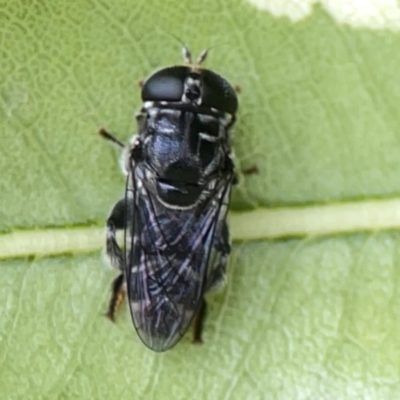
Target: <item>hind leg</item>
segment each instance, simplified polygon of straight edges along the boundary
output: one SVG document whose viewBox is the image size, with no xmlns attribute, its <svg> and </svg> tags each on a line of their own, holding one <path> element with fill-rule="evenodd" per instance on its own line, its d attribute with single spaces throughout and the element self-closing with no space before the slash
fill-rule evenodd
<svg viewBox="0 0 400 400">
<path fill-rule="evenodd" d="M 202 332 L 207 310 L 207 304 L 205 299 L 203 298 L 199 309 L 193 321 L 193 326 L 192 343 L 195 344 L 201 344 L 202 342 Z"/>
<path fill-rule="evenodd" d="M 126 210 L 126 202 L 125 198 L 118 201 L 114 206 L 107 220 L 106 225 L 106 254 L 112 267 L 120 271 L 124 270 L 123 269 L 123 256 L 122 251 L 117 242 L 116 237 L 116 230 L 124 230 L 126 226 L 127 213 Z"/>
<path fill-rule="evenodd" d="M 114 280 L 111 286 L 111 297 L 106 314 L 106 317 L 113 321 L 115 320 L 115 315 L 123 302 L 126 294 L 126 288 L 125 277 L 123 272 L 124 263 L 122 251 L 117 242 L 116 237 L 116 231 L 119 230 L 125 229 L 127 216 L 126 209 L 126 200 L 121 198 L 114 206 L 107 220 L 106 229 L 106 254 L 112 267 L 116 268 L 121 273 Z"/>
<path fill-rule="evenodd" d="M 213 268 L 208 278 L 208 281 L 206 287 L 206 292 L 217 290 L 222 286 L 225 281 L 226 266 L 231 249 L 229 231 L 226 222 L 225 222 L 222 228 L 221 235 L 216 241 L 214 245 L 214 249 L 219 255 L 217 264 L 213 266 Z M 201 304 L 193 321 L 193 329 L 192 342 L 197 344 L 202 342 L 202 334 L 207 311 L 207 304 L 205 299 L 203 297 Z"/>
</svg>

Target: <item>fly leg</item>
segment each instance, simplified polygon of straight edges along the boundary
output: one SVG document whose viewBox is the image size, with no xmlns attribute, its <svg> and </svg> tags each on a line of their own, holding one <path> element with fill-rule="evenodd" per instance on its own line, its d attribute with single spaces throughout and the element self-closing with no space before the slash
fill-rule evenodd
<svg viewBox="0 0 400 400">
<path fill-rule="evenodd" d="M 204 322 L 206 316 L 207 308 L 207 304 L 205 299 L 203 298 L 199 309 L 197 312 L 193 321 L 193 334 L 192 343 L 195 344 L 201 344 L 202 342 L 202 334 Z"/>
<path fill-rule="evenodd" d="M 104 139 L 110 141 L 115 144 L 119 147 L 123 149 L 125 148 L 125 145 L 118 139 L 113 135 L 104 129 L 102 127 L 98 132 L 99 135 Z"/>
<path fill-rule="evenodd" d="M 206 292 L 211 291 L 215 291 L 219 289 L 223 285 L 225 281 L 226 271 L 226 267 L 231 250 L 231 244 L 229 232 L 228 227 L 226 221 L 222 225 L 221 235 L 215 239 L 214 248 L 213 250 L 218 254 L 217 258 L 217 262 L 212 268 L 209 275 L 206 287 Z"/>
<path fill-rule="evenodd" d="M 115 321 L 115 315 L 121 306 L 124 300 L 126 295 L 126 291 L 125 278 L 121 272 L 113 281 L 111 287 L 111 296 L 107 310 L 107 311 L 104 315 L 113 322 Z"/>
<path fill-rule="evenodd" d="M 112 267 L 116 268 L 121 273 L 113 280 L 111 287 L 111 298 L 105 316 L 114 322 L 115 318 L 115 315 L 125 298 L 126 290 L 125 278 L 123 272 L 123 257 L 121 249 L 116 240 L 116 230 L 120 230 L 125 229 L 126 223 L 126 202 L 124 198 L 115 204 L 107 220 L 106 229 L 106 254 Z M 102 128 L 97 132 L 102 138 L 111 142 L 124 150 L 125 146 L 120 140 L 106 130 Z"/>
<path fill-rule="evenodd" d="M 115 321 L 115 315 L 122 303 L 125 297 L 126 291 L 125 277 L 123 273 L 124 261 L 122 251 L 117 242 L 116 237 L 116 230 L 120 230 L 125 229 L 127 216 L 126 207 L 126 201 L 125 198 L 118 201 L 114 206 L 107 220 L 106 229 L 106 253 L 112 267 L 116 268 L 120 273 L 111 285 L 111 298 L 105 316 L 109 318 L 111 321 Z"/>
<path fill-rule="evenodd" d="M 218 290 L 223 284 L 225 282 L 226 266 L 231 249 L 229 231 L 226 222 L 224 222 L 220 237 L 215 240 L 214 249 L 219 255 L 217 264 L 213 266 L 206 284 L 206 292 Z M 202 333 L 207 311 L 207 304 L 205 299 L 203 298 L 199 309 L 193 321 L 193 330 L 192 343 L 202 343 Z"/>
</svg>

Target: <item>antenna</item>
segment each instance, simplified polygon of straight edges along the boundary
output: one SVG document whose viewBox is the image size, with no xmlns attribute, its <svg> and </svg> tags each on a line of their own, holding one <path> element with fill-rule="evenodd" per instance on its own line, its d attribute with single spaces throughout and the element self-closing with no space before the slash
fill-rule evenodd
<svg viewBox="0 0 400 400">
<path fill-rule="evenodd" d="M 207 48 L 203 50 L 199 55 L 196 61 L 196 63 L 200 65 L 201 64 L 206 60 L 208 53 L 210 49 L 211 48 Z"/>
<path fill-rule="evenodd" d="M 182 50 L 182 55 L 185 62 L 189 64 L 192 64 L 192 56 L 190 50 L 186 45 L 182 44 L 183 45 Z"/>
<path fill-rule="evenodd" d="M 184 60 L 184 62 L 188 64 L 192 64 L 193 62 L 192 58 L 192 54 L 189 48 L 179 37 L 174 34 L 164 30 L 160 28 L 157 29 L 159 30 L 175 39 L 177 42 L 181 44 L 182 48 L 182 56 Z M 216 45 L 207 48 L 201 51 L 199 55 L 196 60 L 196 64 L 200 65 L 200 64 L 204 63 L 211 49 L 213 49 L 216 47 L 223 46 L 231 43 L 227 42 L 224 42 L 226 43 L 220 43 Z"/>
</svg>

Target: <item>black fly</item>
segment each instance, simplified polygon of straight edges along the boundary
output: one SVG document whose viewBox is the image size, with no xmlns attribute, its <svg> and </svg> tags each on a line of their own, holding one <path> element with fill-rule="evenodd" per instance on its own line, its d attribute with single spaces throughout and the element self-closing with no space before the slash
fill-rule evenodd
<svg viewBox="0 0 400 400">
<path fill-rule="evenodd" d="M 189 51 L 185 46 L 182 51 L 187 65 L 167 67 L 152 74 L 142 85 L 141 93 L 143 105 L 137 114 L 138 134 L 133 137 L 127 148 L 116 138 L 104 130 L 99 131 L 102 136 L 124 148 L 123 161 L 127 177 L 125 197 L 116 203 L 107 221 L 106 251 L 112 265 L 121 272 L 112 284 L 112 294 L 107 315 L 113 321 L 115 313 L 127 293 L 132 320 L 139 336 L 145 345 L 156 352 L 164 351 L 174 346 L 185 333 L 193 321 L 194 327 L 194 341 L 201 342 L 201 331 L 206 308 L 204 293 L 219 286 L 224 282 L 226 266 L 230 250 L 229 234 L 226 219 L 232 185 L 236 180 L 231 154 L 231 129 L 234 125 L 238 102 L 235 90 L 223 77 L 199 66 L 207 57 L 207 51 L 203 51 L 194 65 Z M 124 250 L 117 245 L 116 232 L 124 229 Z"/>
</svg>

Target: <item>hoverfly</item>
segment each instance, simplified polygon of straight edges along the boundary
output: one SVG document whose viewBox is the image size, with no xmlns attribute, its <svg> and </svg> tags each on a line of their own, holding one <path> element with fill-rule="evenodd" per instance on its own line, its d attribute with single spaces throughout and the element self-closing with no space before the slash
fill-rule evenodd
<svg viewBox="0 0 400 400">
<path fill-rule="evenodd" d="M 238 107 L 238 100 L 234 89 L 224 78 L 212 71 L 201 67 L 207 56 L 207 50 L 202 52 L 196 62 L 192 64 L 191 53 L 184 45 L 183 52 L 185 65 L 169 66 L 154 73 L 141 84 L 142 106 L 136 115 L 138 133 L 132 138 L 128 147 L 105 130 L 99 130 L 102 136 L 123 148 L 123 164 L 127 176 L 125 197 L 116 203 L 107 219 L 106 252 L 110 262 L 121 273 L 112 283 L 112 295 L 106 315 L 113 321 L 117 309 L 127 294 L 132 320 L 138 334 L 143 343 L 152 350 L 159 352 L 172 348 L 186 332 L 190 325 L 194 324 L 193 342 L 201 342 L 201 332 L 206 309 L 205 293 L 220 286 L 224 281 L 227 261 L 231 249 L 226 218 L 232 186 L 236 180 L 231 150 L 231 133 Z M 120 248 L 116 239 L 116 230 L 124 230 L 124 247 Z"/>
</svg>

